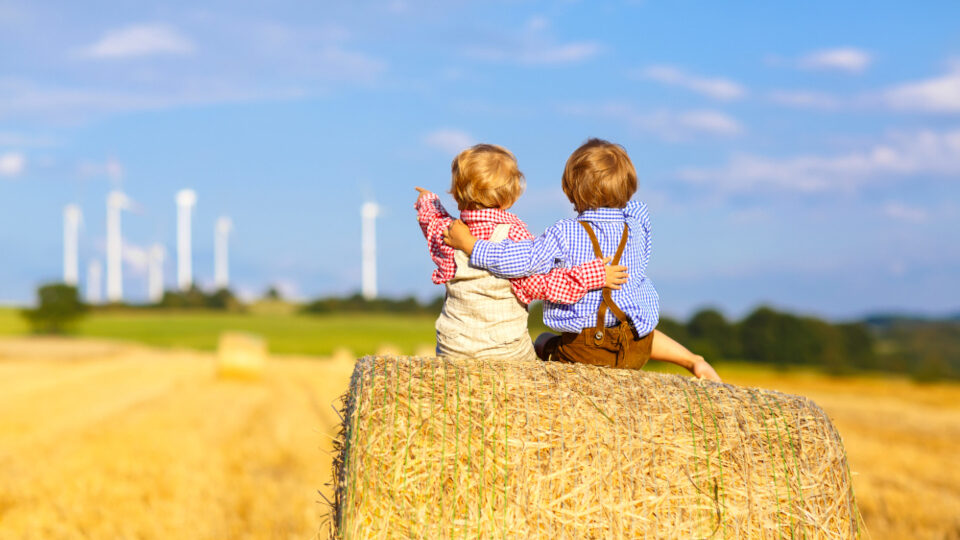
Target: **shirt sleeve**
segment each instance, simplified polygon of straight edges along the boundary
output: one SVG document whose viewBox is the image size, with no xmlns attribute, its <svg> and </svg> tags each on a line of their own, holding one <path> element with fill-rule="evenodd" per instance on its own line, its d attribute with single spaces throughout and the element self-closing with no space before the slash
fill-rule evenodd
<svg viewBox="0 0 960 540">
<path fill-rule="evenodd" d="M 535 239 L 517 242 L 506 240 L 499 242 L 479 240 L 475 243 L 470 260 L 472 266 L 486 269 L 496 276 L 509 279 L 540 274 L 547 274 L 553 269 L 555 260 L 563 257 L 563 240 L 559 230 L 559 225 L 554 225 L 541 236 Z"/>
<path fill-rule="evenodd" d="M 572 304 L 578 302 L 588 291 L 603 288 L 606 275 L 602 259 L 595 259 L 572 268 L 555 268 L 546 274 L 541 274 L 510 280 L 513 290 L 518 299 L 524 304 L 528 304 L 534 300 L 545 300 L 553 303 L 564 304 Z"/>
<path fill-rule="evenodd" d="M 418 223 L 427 242 L 431 257 L 437 268 L 433 273 L 432 279 L 434 283 L 443 283 L 452 278 L 456 270 L 456 264 L 454 258 L 454 249 L 443 242 L 444 233 L 453 219 L 442 206 L 437 195 L 430 193 L 418 199 L 415 205 Z"/>
<path fill-rule="evenodd" d="M 637 201 L 630 201 L 624 210 L 625 221 L 629 227 L 632 234 L 637 234 L 641 247 L 641 253 L 640 268 L 635 269 L 639 271 L 641 276 L 646 275 L 646 271 L 652 251 L 651 232 L 651 224 L 648 209 L 644 203 Z M 630 270 L 635 271 L 632 267 Z"/>
</svg>

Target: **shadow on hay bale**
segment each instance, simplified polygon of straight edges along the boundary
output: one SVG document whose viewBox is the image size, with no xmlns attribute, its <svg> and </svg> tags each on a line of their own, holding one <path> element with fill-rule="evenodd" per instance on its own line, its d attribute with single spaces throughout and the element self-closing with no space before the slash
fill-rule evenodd
<svg viewBox="0 0 960 540">
<path fill-rule="evenodd" d="M 775 392 L 702 382 L 679 376 L 576 365 L 511 361 L 456 361 L 434 358 L 366 357 L 357 362 L 344 403 L 344 418 L 335 470 L 337 485 L 330 516 L 331 536 L 338 538 L 438 537 L 509 538 L 849 538 L 859 536 L 861 527 L 841 439 L 824 412 L 808 399 Z"/>
<path fill-rule="evenodd" d="M 220 378 L 258 379 L 262 375 L 268 355 L 267 345 L 264 339 L 256 335 L 237 332 L 226 332 L 220 335 L 217 356 L 217 373 Z"/>
</svg>

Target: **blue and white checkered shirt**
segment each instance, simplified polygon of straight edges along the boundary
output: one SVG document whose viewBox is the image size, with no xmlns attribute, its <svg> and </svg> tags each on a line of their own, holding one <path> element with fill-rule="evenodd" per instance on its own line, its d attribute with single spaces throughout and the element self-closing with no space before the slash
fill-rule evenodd
<svg viewBox="0 0 960 540">
<path fill-rule="evenodd" d="M 561 220 L 546 230 L 542 236 L 530 241 L 494 243 L 482 240 L 476 242 L 470 259 L 471 265 L 486 269 L 501 278 L 513 278 L 548 272 L 556 266 L 572 267 L 593 260 L 595 256 L 590 238 L 578 221 L 587 221 L 593 227 L 605 256 L 614 256 L 625 225 L 629 227 L 628 240 L 620 264 L 628 267 L 629 279 L 619 290 L 612 290 L 613 301 L 627 314 L 640 336 L 644 336 L 656 327 L 659 317 L 659 300 L 653 282 L 645 275 L 651 252 L 651 227 L 646 204 L 630 201 L 626 208 L 603 208 L 582 212 L 578 217 Z M 544 302 L 544 323 L 554 331 L 579 333 L 583 328 L 595 327 L 597 311 L 602 300 L 601 289 L 588 292 L 578 303 L 567 305 Z M 606 326 L 614 326 L 617 322 L 615 316 L 607 310 Z"/>
</svg>

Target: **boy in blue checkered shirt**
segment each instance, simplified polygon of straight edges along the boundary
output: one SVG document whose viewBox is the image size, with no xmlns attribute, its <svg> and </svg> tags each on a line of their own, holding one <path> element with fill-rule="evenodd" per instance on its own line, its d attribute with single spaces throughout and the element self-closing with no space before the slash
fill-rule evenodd
<svg viewBox="0 0 960 540">
<path fill-rule="evenodd" d="M 682 365 L 697 377 L 720 382 L 720 378 L 710 364 L 655 328 L 659 319 L 658 295 L 646 272 L 651 252 L 650 223 L 646 205 L 631 199 L 637 188 L 636 171 L 622 146 L 598 139 L 589 139 L 568 158 L 562 180 L 563 190 L 578 212 L 578 217 L 559 221 L 537 239 L 519 242 L 505 241 L 497 243 L 475 239 L 464 224 L 454 221 L 444 240 L 450 245 L 467 253 L 472 266 L 486 269 L 498 277 L 511 278 L 546 273 L 556 266 L 572 267 L 597 258 L 615 254 L 613 263 L 628 266 L 630 279 L 617 290 L 607 289 L 588 292 L 578 303 L 567 305 L 544 302 L 544 324 L 561 334 L 544 333 L 537 338 L 535 346 L 539 358 L 614 367 L 639 369 L 650 359 Z"/>
</svg>

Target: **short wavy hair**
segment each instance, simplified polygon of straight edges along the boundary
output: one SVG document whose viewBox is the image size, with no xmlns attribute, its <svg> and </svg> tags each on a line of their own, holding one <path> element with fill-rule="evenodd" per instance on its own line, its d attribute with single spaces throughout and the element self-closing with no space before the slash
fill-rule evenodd
<svg viewBox="0 0 960 540">
<path fill-rule="evenodd" d="M 456 201 L 460 210 L 473 210 L 485 208 L 507 208 L 517 201 L 525 189 L 525 179 L 523 174 L 518 168 L 515 155 L 501 146 L 490 144 L 478 144 L 461 152 L 454 159 L 451 166 L 452 178 L 450 193 Z"/>
<path fill-rule="evenodd" d="M 624 208 L 637 190 L 637 177 L 635 169 L 625 149 L 620 145 L 596 138 L 591 138 L 574 151 L 567 161 L 562 179 L 562 189 L 578 213 L 599 208 Z"/>
</svg>

